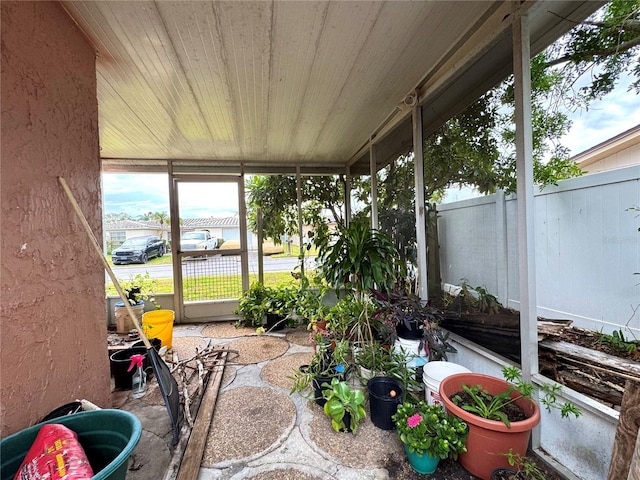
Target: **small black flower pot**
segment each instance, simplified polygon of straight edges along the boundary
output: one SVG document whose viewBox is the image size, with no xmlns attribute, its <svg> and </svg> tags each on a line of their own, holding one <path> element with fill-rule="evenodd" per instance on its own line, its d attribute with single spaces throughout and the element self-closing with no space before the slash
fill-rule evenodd
<svg viewBox="0 0 640 480">
<path fill-rule="evenodd" d="M 266 313 L 266 323 L 265 327 L 267 331 L 277 331 L 282 330 L 285 326 L 285 316 L 279 314 L 271 313 Z"/>
</svg>

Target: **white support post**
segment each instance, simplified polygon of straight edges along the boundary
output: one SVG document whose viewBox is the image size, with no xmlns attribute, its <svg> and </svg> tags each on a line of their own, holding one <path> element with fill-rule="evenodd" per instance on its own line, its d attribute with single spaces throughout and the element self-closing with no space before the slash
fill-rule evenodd
<svg viewBox="0 0 640 480">
<path fill-rule="evenodd" d="M 508 307 L 508 253 L 507 230 L 506 197 L 503 189 L 497 189 L 495 196 L 496 238 L 496 256 L 497 278 L 497 290 L 496 295 L 500 303 Z"/>
<path fill-rule="evenodd" d="M 241 174 L 238 180 L 238 192 L 239 214 L 239 223 L 241 252 L 241 262 L 242 288 L 243 292 L 249 289 L 249 277 L 248 254 L 248 238 L 247 217 L 244 184 L 245 186 L 244 165 L 243 163 L 241 166 Z"/>
<path fill-rule="evenodd" d="M 304 255 L 303 225 L 302 204 L 302 182 L 301 178 L 300 165 L 296 165 L 297 199 L 298 221 L 299 250 L 300 256 Z M 304 275 L 304 261 L 300 261 L 300 268 L 301 282 L 303 281 Z"/>
<path fill-rule="evenodd" d="M 534 230 L 534 194 L 532 140 L 531 88 L 530 71 L 530 40 L 528 15 L 516 15 L 513 24 L 513 54 L 515 94 L 516 159 L 518 216 L 519 299 L 520 303 L 521 364 L 524 380 L 530 380 L 533 375 L 538 373 L 537 313 Z"/>
<path fill-rule="evenodd" d="M 421 300 L 426 303 L 428 300 L 428 285 L 427 276 L 428 272 L 427 261 L 426 215 L 424 187 L 424 165 L 423 142 L 422 107 L 418 105 L 413 108 L 412 114 L 413 134 L 414 166 L 415 201 L 416 223 L 417 253 L 419 289 Z"/>
<path fill-rule="evenodd" d="M 371 186 L 371 224 L 372 228 L 377 229 L 379 224 L 378 219 L 378 210 L 377 199 L 378 188 L 377 175 L 376 152 L 376 147 L 370 139 L 370 164 Z"/>
<path fill-rule="evenodd" d="M 350 224 L 352 212 L 351 197 L 351 178 L 350 167 L 347 165 L 345 173 L 345 184 L 344 188 L 345 206 L 345 225 L 347 226 Z"/>
</svg>

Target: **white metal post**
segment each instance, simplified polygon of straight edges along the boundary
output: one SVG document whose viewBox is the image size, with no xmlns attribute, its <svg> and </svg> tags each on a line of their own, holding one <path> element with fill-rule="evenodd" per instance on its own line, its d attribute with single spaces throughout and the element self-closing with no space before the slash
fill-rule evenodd
<svg viewBox="0 0 640 480">
<path fill-rule="evenodd" d="M 244 170 L 244 166 L 243 164 L 241 174 L 237 181 L 238 189 L 239 217 L 240 240 L 241 250 L 241 263 L 242 285 L 243 292 L 249 289 L 249 276 L 247 235 L 248 235 L 246 206 L 244 185 L 245 181 Z"/>
<path fill-rule="evenodd" d="M 345 184 L 344 188 L 345 206 L 345 225 L 349 226 L 351 219 L 352 212 L 351 197 L 351 178 L 350 167 L 347 165 L 345 173 Z"/>
<path fill-rule="evenodd" d="M 531 96 L 530 59 L 530 41 L 528 15 L 516 15 L 513 24 L 513 49 L 515 108 L 517 192 L 518 216 L 519 299 L 520 306 L 521 363 L 524 380 L 530 380 L 533 374 L 538 374 L 537 320 L 535 258 L 533 173 Z"/>
<path fill-rule="evenodd" d="M 377 229 L 379 224 L 378 221 L 378 212 L 377 197 L 378 189 L 377 174 L 376 151 L 376 147 L 371 140 L 370 143 L 370 164 L 371 186 L 371 224 L 372 228 Z"/>
<path fill-rule="evenodd" d="M 412 113 L 413 135 L 414 165 L 415 203 L 418 273 L 420 297 L 425 304 L 428 300 L 428 285 L 427 276 L 428 272 L 427 261 L 426 215 L 425 210 L 424 177 L 423 131 L 422 118 L 422 106 L 416 105 L 413 109 Z"/>
<path fill-rule="evenodd" d="M 300 167 L 298 164 L 296 167 L 297 197 L 298 225 L 299 244 L 299 248 L 300 256 L 304 255 L 303 227 L 302 202 L 302 183 L 301 176 Z M 300 261 L 300 268 L 301 282 L 304 277 L 304 261 Z"/>
</svg>

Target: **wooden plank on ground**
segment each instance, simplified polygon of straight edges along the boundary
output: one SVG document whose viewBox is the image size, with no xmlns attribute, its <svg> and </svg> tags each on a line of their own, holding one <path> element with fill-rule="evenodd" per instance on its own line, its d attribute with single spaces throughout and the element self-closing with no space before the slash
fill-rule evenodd
<svg viewBox="0 0 640 480">
<path fill-rule="evenodd" d="M 627 381 L 621 407 L 619 420 L 614 441 L 610 467 L 608 475 L 608 480 L 618 480 L 628 478 L 632 459 L 638 436 L 638 429 L 640 425 L 640 383 Z"/>
<path fill-rule="evenodd" d="M 220 387 L 228 352 L 221 352 L 219 362 L 222 368 L 217 368 L 213 378 L 210 378 L 205 391 L 202 396 L 201 405 L 184 454 L 176 480 L 196 480 L 199 472 L 203 454 Z"/>
</svg>

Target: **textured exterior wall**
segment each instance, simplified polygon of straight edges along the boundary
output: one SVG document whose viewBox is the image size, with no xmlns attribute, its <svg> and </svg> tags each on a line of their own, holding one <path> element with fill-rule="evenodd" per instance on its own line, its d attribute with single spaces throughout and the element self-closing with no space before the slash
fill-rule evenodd
<svg viewBox="0 0 640 480">
<path fill-rule="evenodd" d="M 1 95 L 2 150 L 0 183 L 1 207 L 0 334 L 1 418 L 0 435 L 4 436 L 33 424 L 54 408 L 78 398 L 86 398 L 102 406 L 110 406 L 110 385 L 105 323 L 104 272 L 57 181 L 57 175 L 66 178 L 95 232 L 101 237 L 101 195 L 95 60 L 94 51 L 57 2 L 4 2 L 0 3 L 2 52 Z"/>
</svg>

